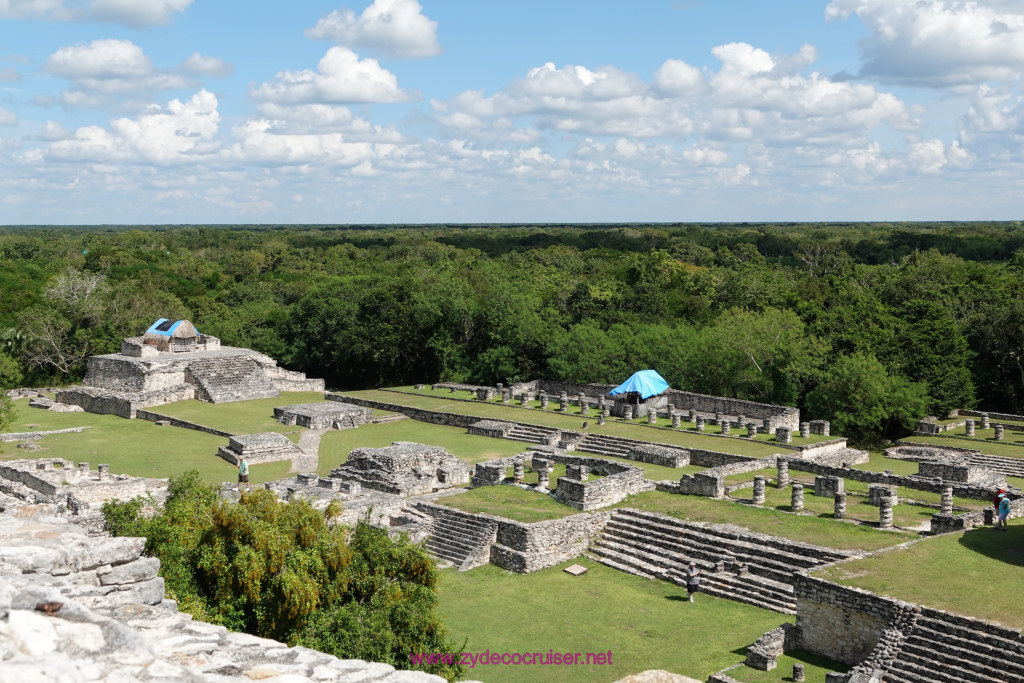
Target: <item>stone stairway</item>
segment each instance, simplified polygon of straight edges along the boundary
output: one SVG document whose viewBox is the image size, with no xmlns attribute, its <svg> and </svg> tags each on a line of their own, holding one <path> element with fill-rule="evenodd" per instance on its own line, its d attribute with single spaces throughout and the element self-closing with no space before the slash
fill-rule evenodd
<svg viewBox="0 0 1024 683">
<path fill-rule="evenodd" d="M 373 424 L 379 424 L 395 422 L 410 419 L 408 415 L 399 413 L 393 415 L 375 416 L 371 418 L 370 423 Z"/>
<path fill-rule="evenodd" d="M 590 550 L 595 559 L 609 566 L 638 575 L 685 584 L 684 571 L 689 561 L 694 561 L 704 572 L 701 591 L 719 597 L 731 599 L 787 614 L 795 614 L 796 607 L 791 578 L 795 570 L 813 567 L 846 556 L 829 550 L 754 533 L 735 527 L 686 522 L 659 514 L 627 509 L 615 510 L 599 539 Z"/>
<path fill-rule="evenodd" d="M 1020 458 L 1014 458 L 999 456 L 994 456 L 983 454 L 969 454 L 968 459 L 969 465 L 984 467 L 1007 476 L 1018 477 L 1024 477 L 1024 457 Z M 1022 456 L 1024 456 L 1024 448 L 1021 448 Z"/>
<path fill-rule="evenodd" d="M 460 571 L 464 571 L 489 563 L 491 546 L 496 539 L 497 525 L 495 521 L 450 508 L 439 510 L 435 507 L 431 511 L 434 519 L 426 545 L 428 551 L 443 563 L 449 563 Z M 417 510 L 427 509 L 417 504 L 412 507 Z"/>
<path fill-rule="evenodd" d="M 279 392 L 266 376 L 261 368 L 253 359 L 245 357 L 231 357 L 225 358 L 198 360 L 191 363 L 186 374 L 195 385 L 198 399 L 215 403 L 277 397 Z"/>
<path fill-rule="evenodd" d="M 510 431 L 506 434 L 506 438 L 508 439 L 540 444 L 548 444 L 555 440 L 560 432 L 557 428 L 533 425 L 515 423 Z"/>
<path fill-rule="evenodd" d="M 628 458 L 631 448 L 636 443 L 614 437 L 591 433 L 585 433 L 583 439 L 576 447 L 577 450 L 601 455 L 605 455 L 624 458 Z"/>
<path fill-rule="evenodd" d="M 906 639 L 884 677 L 885 682 L 905 683 L 1024 683 L 1024 637 L 1020 633 L 955 616 L 928 610 L 917 619 L 915 629 Z"/>
</svg>

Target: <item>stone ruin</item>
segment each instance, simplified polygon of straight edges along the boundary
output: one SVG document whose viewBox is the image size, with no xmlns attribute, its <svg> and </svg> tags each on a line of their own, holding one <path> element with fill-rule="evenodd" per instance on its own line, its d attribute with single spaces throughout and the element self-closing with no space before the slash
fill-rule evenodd
<svg viewBox="0 0 1024 683">
<path fill-rule="evenodd" d="M 279 368 L 276 361 L 268 356 L 248 349 L 220 346 L 219 342 L 170 343 L 166 348 L 149 342 L 144 337 L 124 339 L 120 353 L 89 357 L 83 385 L 58 392 L 57 401 L 64 404 L 80 406 L 88 412 L 117 415 L 133 419 L 138 409 L 189 399 L 218 403 L 280 396 L 280 391 L 324 391 L 324 380 L 307 378 L 304 374 Z M 179 321 L 178 330 L 189 321 Z"/>
<path fill-rule="evenodd" d="M 274 418 L 283 425 L 296 425 L 315 430 L 332 430 L 354 428 L 371 420 L 372 416 L 372 410 L 361 406 L 333 401 L 302 404 L 274 408 Z"/>
<path fill-rule="evenodd" d="M 391 665 L 354 660 L 344 660 L 308 648 L 296 647 L 194 620 L 190 614 L 178 612 L 177 602 L 164 598 L 164 579 L 158 576 L 159 559 L 142 556 L 145 538 L 93 536 L 61 516 L 55 505 L 22 505 L 0 515 L 0 681 L 219 681 L 227 683 L 247 683 L 262 679 L 286 680 L 295 683 L 360 680 L 384 683 L 443 683 L 443 678 L 417 671 L 396 671 Z"/>
<path fill-rule="evenodd" d="M 341 479 L 334 477 L 320 477 L 314 473 L 300 473 L 295 476 L 263 484 L 264 488 L 272 491 L 283 501 L 305 500 L 318 509 L 324 509 L 333 501 L 341 502 L 342 510 L 336 521 L 351 526 L 368 518 L 371 524 L 381 527 L 388 526 L 391 517 L 399 513 L 407 501 L 402 496 L 366 488 L 358 481 Z M 223 485 L 222 495 L 233 497 L 239 495 L 233 491 L 233 485 Z"/>
<path fill-rule="evenodd" d="M 331 471 L 330 477 L 350 482 L 360 482 L 363 487 L 403 496 L 410 496 L 431 493 L 442 489 L 465 486 L 470 481 L 469 467 L 443 448 L 410 442 L 395 442 L 389 446 L 381 448 L 359 448 L 352 450 L 346 463 Z"/>
<path fill-rule="evenodd" d="M 290 460 L 304 454 L 298 447 L 283 434 L 272 432 L 230 436 L 228 447 L 219 447 L 217 455 L 232 464 L 237 465 L 243 455 L 251 465 L 284 460 Z"/>
</svg>

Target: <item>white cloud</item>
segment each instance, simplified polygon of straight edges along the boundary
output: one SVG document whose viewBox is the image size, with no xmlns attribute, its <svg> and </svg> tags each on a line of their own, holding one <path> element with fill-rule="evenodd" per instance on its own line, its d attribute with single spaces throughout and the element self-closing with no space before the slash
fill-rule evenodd
<svg viewBox="0 0 1024 683">
<path fill-rule="evenodd" d="M 395 76 L 373 59 L 360 59 L 352 50 L 342 47 L 332 47 L 318 63 L 318 71 L 307 70 L 279 72 L 273 81 L 266 82 L 251 90 L 251 94 L 255 99 L 282 104 L 315 103 L 389 103 L 410 101 L 416 98 L 405 92 L 399 87 Z"/>
<path fill-rule="evenodd" d="M 54 160 L 112 162 L 117 161 L 165 164 L 189 161 L 197 161 L 197 157 L 214 152 L 213 139 L 217 132 L 220 118 L 217 108 L 217 99 L 212 93 L 202 90 L 185 102 L 175 99 L 169 102 L 166 109 L 158 109 L 133 119 L 121 118 L 112 121 L 109 129 L 98 126 L 79 127 L 71 137 L 54 142 L 46 149 L 46 156 Z"/>
<path fill-rule="evenodd" d="M 845 19 L 855 13 L 872 34 L 860 43 L 863 62 L 860 75 L 916 85 L 943 86 L 978 83 L 990 80 L 1016 80 L 1024 64 L 1024 5 L 1016 1 L 984 0 L 832 0 L 826 8 L 827 19 Z"/>
<path fill-rule="evenodd" d="M 0 83 L 12 83 L 21 81 L 22 78 L 20 73 L 13 67 L 9 67 L 0 69 Z"/>
<path fill-rule="evenodd" d="M 219 58 L 203 55 L 198 52 L 194 52 L 181 64 L 181 68 L 187 72 L 197 74 L 203 74 L 215 76 L 223 76 L 230 75 L 233 71 L 233 66 Z"/>
<path fill-rule="evenodd" d="M 167 25 L 175 13 L 181 13 L 192 4 L 193 0 L 93 0 L 87 5 L 77 0 L 0 0 L 0 18 L 54 21 L 107 21 L 137 28 L 142 28 L 152 25 Z"/>
<path fill-rule="evenodd" d="M 655 86 L 663 92 L 672 95 L 692 95 L 700 92 L 705 83 L 701 71 L 681 60 L 669 59 L 664 62 L 655 73 L 654 82 Z"/>
<path fill-rule="evenodd" d="M 48 120 L 45 123 L 41 131 L 37 133 L 36 138 L 40 140 L 49 141 L 53 141 L 66 139 L 72 136 L 72 133 L 63 127 L 59 122 Z"/>
<path fill-rule="evenodd" d="M 18 120 L 16 115 L 12 112 L 0 106 L 0 125 L 8 126 L 16 124 Z"/>
<path fill-rule="evenodd" d="M 386 55 L 404 58 L 418 58 L 438 55 L 441 51 L 436 34 L 438 24 L 422 14 L 422 8 L 416 0 L 376 0 L 358 16 L 351 9 L 340 9 L 319 20 L 316 26 L 306 31 L 306 35 L 315 39 L 329 40 L 344 46 L 366 48 L 379 51 Z"/>
<path fill-rule="evenodd" d="M 141 92 L 187 87 L 189 81 L 178 74 L 157 70 L 140 47 L 128 40 L 100 39 L 88 44 L 62 47 L 49 56 L 45 64 L 45 69 L 52 74 L 72 80 L 72 89 L 66 92 L 62 98 L 65 104 L 76 106 L 101 106 L 106 100 L 100 95 L 125 94 L 136 96 Z"/>
</svg>

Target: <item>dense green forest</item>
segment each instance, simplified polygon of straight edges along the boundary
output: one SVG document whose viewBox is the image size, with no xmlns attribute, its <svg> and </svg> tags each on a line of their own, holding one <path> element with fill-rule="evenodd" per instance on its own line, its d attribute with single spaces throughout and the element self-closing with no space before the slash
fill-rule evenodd
<svg viewBox="0 0 1024 683">
<path fill-rule="evenodd" d="M 118 351 L 121 337 L 140 334 L 156 317 L 187 318 L 228 345 L 256 348 L 341 390 L 440 380 L 492 383 L 542 377 L 587 382 L 619 382 L 635 369 L 655 368 L 676 388 L 800 406 L 806 417 L 833 419 L 839 432 L 864 437 L 900 431 L 920 415 L 977 406 L 994 411 L 1024 412 L 1024 226 L 1014 223 L 348 226 L 286 226 L 8 227 L 0 232 L 0 385 L 70 383 L 82 377 L 87 355 Z"/>
</svg>

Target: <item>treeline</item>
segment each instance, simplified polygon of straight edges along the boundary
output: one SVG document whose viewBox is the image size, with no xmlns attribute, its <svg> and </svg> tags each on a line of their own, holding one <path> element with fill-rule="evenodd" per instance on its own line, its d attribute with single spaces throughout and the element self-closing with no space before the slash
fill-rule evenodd
<svg viewBox="0 0 1024 683">
<path fill-rule="evenodd" d="M 1020 223 L 905 224 L 480 226 L 277 226 L 6 229 L 0 235 L 0 385 L 66 383 L 81 377 L 87 355 L 117 351 L 121 337 L 138 334 L 157 317 L 187 317 L 228 344 L 256 348 L 341 390 L 438 380 L 490 383 L 541 377 L 576 381 L 617 382 L 638 368 L 655 367 L 677 388 L 801 406 L 809 417 L 833 418 L 847 434 L 864 437 L 903 430 L 919 415 L 975 406 L 1018 413 L 1024 411 L 1024 235 Z"/>
</svg>

